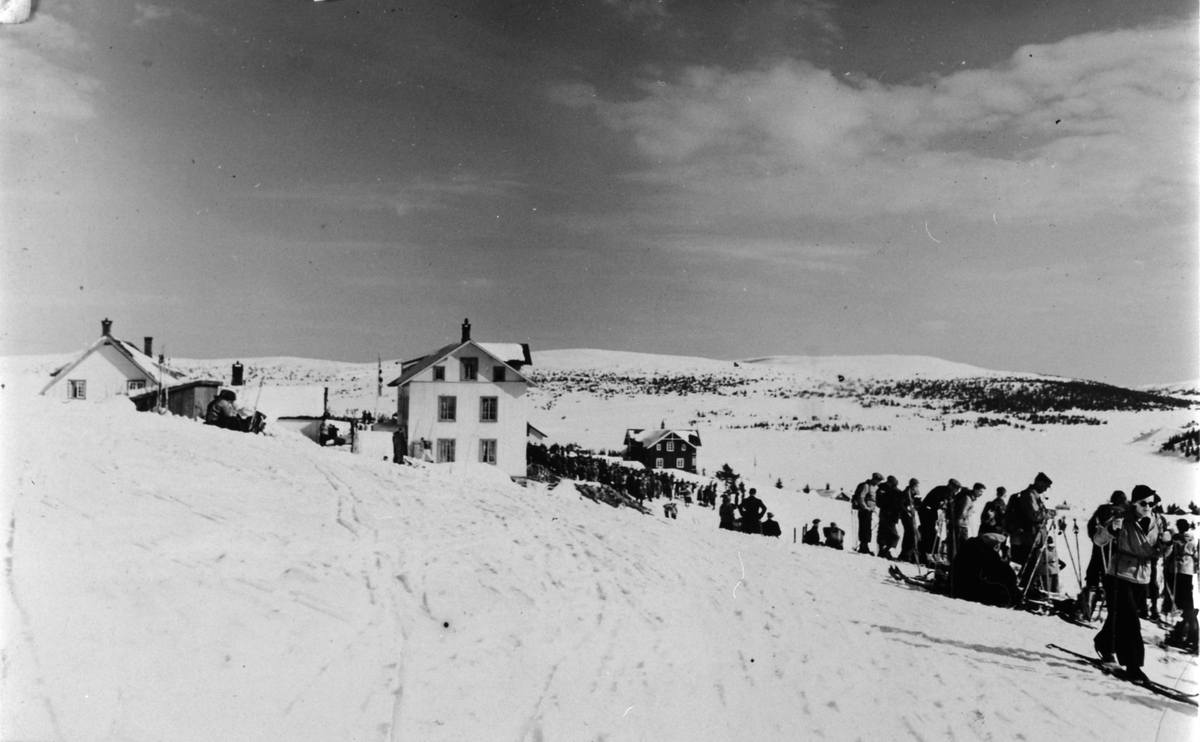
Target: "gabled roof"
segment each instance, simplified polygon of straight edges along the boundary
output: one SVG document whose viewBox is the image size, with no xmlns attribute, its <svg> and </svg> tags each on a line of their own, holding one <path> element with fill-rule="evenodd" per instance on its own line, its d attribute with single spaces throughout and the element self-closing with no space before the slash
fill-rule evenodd
<svg viewBox="0 0 1200 742">
<path fill-rule="evenodd" d="M 488 356 L 511 369 L 520 379 L 531 386 L 536 386 L 529 378 L 522 374 L 506 360 L 489 349 L 496 347 L 502 349 L 515 344 L 482 344 L 472 340 L 450 344 L 439 349 L 433 353 L 423 357 L 403 362 L 401 376 L 388 383 L 389 388 L 403 386 L 423 371 L 441 362 L 453 353 L 468 345 L 473 346 Z M 528 347 L 525 345 L 524 355 L 528 358 Z"/>
<path fill-rule="evenodd" d="M 697 430 L 687 429 L 656 429 L 652 430 L 638 429 L 628 429 L 624 441 L 625 445 L 635 442 L 646 448 L 653 446 L 667 438 L 672 436 L 698 447 L 702 444 Z"/>
<path fill-rule="evenodd" d="M 142 373 L 156 382 L 161 377 L 165 384 L 166 380 L 174 381 L 186 378 L 185 374 L 171 369 L 164 364 L 160 364 L 137 348 L 135 344 L 105 334 L 97 339 L 72 362 L 52 372 L 52 379 L 39 393 L 44 393 L 68 374 L 94 352 L 107 345 L 112 347 L 125 357 Z"/>
</svg>

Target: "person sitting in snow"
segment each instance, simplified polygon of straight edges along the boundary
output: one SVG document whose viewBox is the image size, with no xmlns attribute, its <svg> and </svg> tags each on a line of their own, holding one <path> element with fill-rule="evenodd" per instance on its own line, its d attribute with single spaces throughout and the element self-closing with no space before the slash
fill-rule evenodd
<svg viewBox="0 0 1200 742">
<path fill-rule="evenodd" d="M 234 391 L 227 389 L 223 389 L 218 394 L 207 406 L 204 424 L 226 429 L 239 429 L 240 421 L 235 403 L 237 397 Z"/>
<path fill-rule="evenodd" d="M 819 529 L 820 519 L 814 519 L 810 527 L 805 529 L 802 535 L 801 542 L 807 545 L 820 545 L 820 540 Z"/>
<path fill-rule="evenodd" d="M 835 522 L 831 522 L 830 525 L 823 529 L 823 533 L 825 537 L 824 545 L 839 550 L 843 550 L 845 531 L 839 528 Z"/>
<path fill-rule="evenodd" d="M 762 523 L 762 535 L 773 537 L 781 537 L 781 529 L 777 521 L 773 521 L 773 514 L 769 512 L 766 515 L 766 521 Z"/>
</svg>

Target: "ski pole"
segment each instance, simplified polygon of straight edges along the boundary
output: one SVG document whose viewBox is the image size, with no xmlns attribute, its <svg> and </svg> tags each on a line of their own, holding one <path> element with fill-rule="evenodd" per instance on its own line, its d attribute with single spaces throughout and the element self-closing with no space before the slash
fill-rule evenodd
<svg viewBox="0 0 1200 742">
<path fill-rule="evenodd" d="M 1079 528 L 1077 519 L 1073 518 L 1073 527 L 1076 545 L 1076 551 L 1079 556 L 1079 563 L 1081 569 L 1082 567 L 1082 553 L 1079 544 Z M 1077 570 L 1077 578 L 1082 584 L 1082 569 Z"/>
<path fill-rule="evenodd" d="M 1071 561 L 1073 570 L 1077 579 L 1077 583 L 1082 587 L 1082 582 L 1077 562 L 1071 548 L 1069 540 L 1065 536 L 1065 529 L 1061 526 L 1065 525 L 1061 522 L 1059 531 L 1068 552 L 1069 557 Z"/>
</svg>

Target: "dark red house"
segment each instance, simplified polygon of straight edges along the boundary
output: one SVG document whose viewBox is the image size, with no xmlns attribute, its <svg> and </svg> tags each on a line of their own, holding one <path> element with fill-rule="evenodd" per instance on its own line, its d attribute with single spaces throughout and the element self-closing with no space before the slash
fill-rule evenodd
<svg viewBox="0 0 1200 742">
<path fill-rule="evenodd" d="M 698 449 L 702 444 L 697 431 L 668 429 L 663 428 L 654 430 L 636 429 L 627 429 L 624 442 L 625 448 L 623 459 L 641 462 L 647 469 L 675 469 L 696 473 Z"/>
</svg>

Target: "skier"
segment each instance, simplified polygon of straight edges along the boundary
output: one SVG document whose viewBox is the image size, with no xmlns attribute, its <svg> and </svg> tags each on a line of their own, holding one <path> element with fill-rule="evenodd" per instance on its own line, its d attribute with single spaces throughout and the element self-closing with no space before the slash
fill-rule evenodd
<svg viewBox="0 0 1200 742">
<path fill-rule="evenodd" d="M 907 486 L 900 494 L 898 501 L 898 505 L 901 521 L 904 531 L 899 560 L 914 563 L 921 561 L 917 552 L 917 510 L 921 497 L 919 486 L 919 480 L 912 478 Z"/>
<path fill-rule="evenodd" d="M 1140 599 L 1150 576 L 1150 561 L 1159 557 L 1168 548 L 1167 533 L 1160 531 L 1160 521 L 1153 516 L 1153 508 L 1159 496 L 1149 486 L 1138 484 L 1131 492 L 1132 503 L 1121 513 L 1097 529 L 1094 543 L 1102 547 L 1114 544 L 1107 571 L 1109 587 L 1108 612 L 1103 626 L 1092 642 L 1102 662 L 1109 663 L 1115 660 L 1125 667 L 1126 678 L 1143 683 L 1148 680 L 1141 668 L 1144 663 L 1144 647 L 1139 616 Z"/>
<path fill-rule="evenodd" d="M 751 487 L 748 495 L 742 502 L 739 507 L 742 518 L 742 532 L 749 534 L 762 534 L 761 520 L 766 511 L 766 507 L 756 494 L 756 488 Z"/>
<path fill-rule="evenodd" d="M 876 501 L 879 513 L 879 522 L 877 535 L 878 555 L 888 559 L 895 559 L 892 551 L 900 542 L 899 526 L 901 521 L 902 493 L 898 486 L 898 479 L 894 476 L 888 476 L 886 481 L 877 488 Z"/>
<path fill-rule="evenodd" d="M 989 533 L 997 533 L 1005 536 L 1004 521 L 1004 516 L 1006 508 L 1006 488 L 1001 486 L 996 489 L 996 497 L 985 504 L 981 512 L 979 536 Z"/>
<path fill-rule="evenodd" d="M 943 513 L 945 504 L 957 494 L 962 487 L 958 480 L 951 478 L 947 484 L 935 487 L 924 497 L 918 508 L 918 514 L 920 518 L 920 552 L 927 561 L 932 561 L 934 556 L 934 550 L 938 535 L 938 525 L 939 515 Z"/>
<path fill-rule="evenodd" d="M 781 529 L 779 523 L 773 520 L 773 514 L 769 512 L 766 515 L 766 521 L 762 523 L 762 535 L 777 538 L 781 536 Z"/>
<path fill-rule="evenodd" d="M 1085 573 L 1085 580 L 1079 601 L 1079 617 L 1085 620 L 1090 620 L 1095 608 L 1097 597 L 1103 594 L 1103 588 L 1111 547 L 1099 547 L 1094 541 L 1097 530 L 1119 513 L 1123 512 L 1128 502 L 1127 494 L 1119 489 L 1111 494 L 1108 502 L 1101 504 L 1089 519 L 1086 525 L 1088 537 L 1092 544 L 1091 555 Z"/>
<path fill-rule="evenodd" d="M 880 473 L 873 473 L 870 478 L 858 485 L 851 499 L 852 510 L 857 511 L 858 529 L 858 539 L 857 552 L 871 554 L 869 547 L 872 539 L 872 522 L 874 513 L 876 509 L 876 490 L 878 486 L 884 479 Z"/>
<path fill-rule="evenodd" d="M 1005 526 L 1010 538 L 1012 561 L 1023 565 L 1019 581 L 1023 590 L 1028 590 L 1032 583 L 1041 582 L 1039 568 L 1045 543 L 1045 524 L 1049 518 L 1049 513 L 1041 496 L 1051 487 L 1052 482 L 1046 474 L 1039 472 L 1031 485 L 1010 498 L 1005 515 Z"/>
<path fill-rule="evenodd" d="M 965 543 L 969 537 L 969 526 L 973 511 L 975 502 L 986 491 L 986 487 L 981 483 L 976 483 L 971 490 L 964 489 L 959 491 L 952 500 L 948 549 L 950 562 L 953 563 L 955 555 L 960 545 Z"/>
<path fill-rule="evenodd" d="M 1191 532 L 1191 524 L 1185 519 L 1179 518 L 1176 524 L 1177 533 L 1172 542 L 1168 558 L 1175 568 L 1173 586 L 1174 604 L 1181 612 L 1181 618 L 1167 638 L 1166 643 L 1186 649 L 1193 654 L 1197 654 L 1198 626 L 1193 594 L 1195 575 L 1200 564 L 1197 543 Z"/>
</svg>

